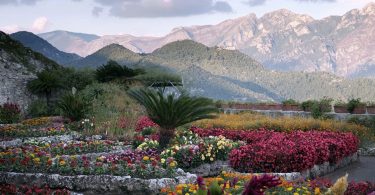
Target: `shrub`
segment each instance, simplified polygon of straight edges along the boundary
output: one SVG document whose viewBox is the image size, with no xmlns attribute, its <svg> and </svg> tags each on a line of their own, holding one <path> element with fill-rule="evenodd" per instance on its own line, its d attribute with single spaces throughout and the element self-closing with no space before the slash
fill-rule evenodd
<svg viewBox="0 0 375 195">
<path fill-rule="evenodd" d="M 349 100 L 347 106 L 347 111 L 348 109 L 349 113 L 353 113 L 354 109 L 360 106 L 366 105 L 365 104 L 361 102 L 360 98 L 356 98 L 358 99 L 351 99 Z"/>
<path fill-rule="evenodd" d="M 107 82 L 112 81 L 116 79 L 123 78 L 127 78 L 136 76 L 138 73 L 138 72 L 125 66 L 123 66 L 119 65 L 116 61 L 109 60 L 107 64 L 103 65 L 98 68 L 97 69 L 95 75 L 96 75 L 96 79 L 100 82 Z"/>
<path fill-rule="evenodd" d="M 287 99 L 287 100 L 282 101 L 282 104 L 285 105 L 297 105 L 300 103 L 295 100 L 291 99 Z"/>
<path fill-rule="evenodd" d="M 94 119 L 95 127 L 95 132 L 91 132 L 96 133 L 106 134 L 111 137 L 124 137 L 129 138 L 133 137 L 134 131 L 136 128 L 137 121 L 140 116 L 144 114 L 141 106 L 137 104 L 127 95 L 125 87 L 115 83 L 94 83 L 89 85 L 83 90 L 79 94 L 83 96 L 83 98 L 88 100 L 91 104 L 87 113 L 87 116 Z"/>
<path fill-rule="evenodd" d="M 38 117 L 47 116 L 49 115 L 48 111 L 48 107 L 45 101 L 39 99 L 32 102 L 31 103 L 28 108 L 27 112 L 28 117 L 34 118 Z"/>
<path fill-rule="evenodd" d="M 58 109 L 59 107 L 62 112 L 63 116 L 68 118 L 73 121 L 77 121 L 80 120 L 85 117 L 85 115 L 88 109 L 89 103 L 83 99 L 80 95 L 75 95 L 68 93 L 62 97 L 58 104 Z"/>
<path fill-rule="evenodd" d="M 13 103 L 9 103 L 7 102 L 0 106 L 0 123 L 6 123 L 4 124 L 13 123 L 19 122 L 20 118 L 21 111 L 18 105 L 18 104 Z"/>
</svg>

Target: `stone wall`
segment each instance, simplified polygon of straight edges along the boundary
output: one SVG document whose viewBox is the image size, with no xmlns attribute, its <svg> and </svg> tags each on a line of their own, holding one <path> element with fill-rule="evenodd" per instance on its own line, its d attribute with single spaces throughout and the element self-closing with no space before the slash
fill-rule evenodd
<svg viewBox="0 0 375 195">
<path fill-rule="evenodd" d="M 96 175 L 83 175 L 67 176 L 56 174 L 28 173 L 0 172 L 0 183 L 11 183 L 21 185 L 26 184 L 30 185 L 43 186 L 47 184 L 52 188 L 66 188 L 69 190 L 76 192 L 81 192 L 85 194 L 130 194 L 137 195 L 150 194 L 148 195 L 158 194 L 162 188 L 176 186 L 177 184 L 188 183 L 192 183 L 196 181 L 197 177 L 195 174 L 186 173 L 180 169 L 177 172 L 177 176 L 173 178 L 147 179 L 133 178 L 129 176 Z"/>
<path fill-rule="evenodd" d="M 30 93 L 28 91 L 26 87 L 28 81 L 37 77 L 29 71 L 28 71 L 26 67 L 20 64 L 9 61 L 9 57 L 4 51 L 0 50 L 0 105 L 8 101 L 10 102 L 19 104 L 22 110 L 25 111 L 30 103 L 35 97 Z"/>
<path fill-rule="evenodd" d="M 359 158 L 358 153 L 356 153 L 344 158 L 336 164 L 331 164 L 328 162 L 319 165 L 315 165 L 311 169 L 300 172 L 282 173 L 273 173 L 271 174 L 281 176 L 288 180 L 294 180 L 304 178 L 302 179 L 311 178 L 315 178 L 323 176 L 334 171 L 338 169 L 346 166 L 354 162 L 358 161 Z M 210 176 L 214 176 L 218 175 L 223 171 L 228 171 L 232 172 L 234 171 L 229 165 L 229 161 L 215 161 L 214 163 L 208 164 L 204 164 L 190 170 L 189 172 L 205 177 Z"/>
</svg>

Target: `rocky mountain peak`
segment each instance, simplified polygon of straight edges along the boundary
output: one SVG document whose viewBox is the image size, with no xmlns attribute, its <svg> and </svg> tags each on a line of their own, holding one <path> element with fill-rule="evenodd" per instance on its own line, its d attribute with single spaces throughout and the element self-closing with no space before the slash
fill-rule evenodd
<svg viewBox="0 0 375 195">
<path fill-rule="evenodd" d="M 364 15 L 375 15 L 375 2 L 372 2 L 368 4 L 361 10 Z"/>
</svg>

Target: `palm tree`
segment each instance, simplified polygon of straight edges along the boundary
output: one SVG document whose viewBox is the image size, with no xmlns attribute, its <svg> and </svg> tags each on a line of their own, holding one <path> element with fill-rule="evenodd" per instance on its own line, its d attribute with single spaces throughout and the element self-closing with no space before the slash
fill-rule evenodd
<svg viewBox="0 0 375 195">
<path fill-rule="evenodd" d="M 32 93 L 45 96 L 47 105 L 49 110 L 51 109 L 50 98 L 51 100 L 52 92 L 55 90 L 63 88 L 63 85 L 58 75 L 55 71 L 51 70 L 44 70 L 38 73 L 37 74 L 37 78 L 33 80 L 30 81 L 27 85 L 28 88 Z"/>
<path fill-rule="evenodd" d="M 168 95 L 164 95 L 161 90 L 147 89 L 149 88 L 143 89 L 139 88 L 129 90 L 128 94 L 133 98 L 139 103 L 145 107 L 149 117 L 153 121 L 160 126 L 159 135 L 159 140 L 160 148 L 163 149 L 168 145 L 170 141 L 174 136 L 175 128 L 188 123 L 199 120 L 203 119 L 212 118 L 216 117 L 218 110 L 213 103 L 213 101 L 209 99 L 201 97 L 191 97 L 184 93 L 177 97 L 175 93 Z"/>
</svg>

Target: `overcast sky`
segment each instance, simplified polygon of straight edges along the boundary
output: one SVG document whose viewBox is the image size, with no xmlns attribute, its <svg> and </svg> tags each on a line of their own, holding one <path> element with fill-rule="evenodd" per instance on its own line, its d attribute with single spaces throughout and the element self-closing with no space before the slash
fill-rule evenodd
<svg viewBox="0 0 375 195">
<path fill-rule="evenodd" d="M 176 27 L 183 26 L 215 24 L 224 20 L 234 18 L 253 13 L 260 17 L 265 13 L 284 8 L 291 10 L 298 13 L 308 14 L 318 19 L 331 15 L 342 15 L 349 10 L 363 7 L 367 4 L 375 1 L 369 0 L 0 0 L 0 30 L 10 33 L 21 30 L 27 30 L 36 33 L 46 32 L 56 30 L 64 30 L 102 35 L 132 34 L 133 35 L 160 36 L 166 34 Z"/>
</svg>

